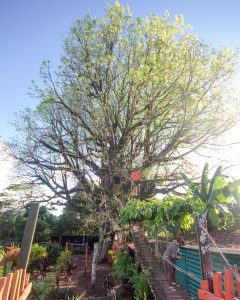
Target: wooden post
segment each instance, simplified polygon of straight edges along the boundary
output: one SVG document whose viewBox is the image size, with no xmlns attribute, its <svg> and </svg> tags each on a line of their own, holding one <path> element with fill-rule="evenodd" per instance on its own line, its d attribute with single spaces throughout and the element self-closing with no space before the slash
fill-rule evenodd
<svg viewBox="0 0 240 300">
<path fill-rule="evenodd" d="M 68 242 L 66 242 L 65 247 L 65 251 L 68 251 Z"/>
<path fill-rule="evenodd" d="M 2 299 L 2 295 L 3 295 L 6 283 L 6 277 L 2 277 L 1 279 L 0 277 L 0 299 Z"/>
<path fill-rule="evenodd" d="M 10 296 L 10 300 L 16 300 L 17 298 L 17 291 L 19 279 L 19 270 L 16 270 L 13 274 L 12 284 L 11 289 Z"/>
<path fill-rule="evenodd" d="M 199 299 L 204 300 L 232 300 L 236 299 L 235 296 L 235 291 L 233 278 L 233 274 L 231 269 L 227 269 L 225 270 L 224 283 L 224 289 L 225 291 L 222 290 L 222 275 L 219 271 L 213 275 L 213 279 L 214 293 L 210 292 L 209 289 L 208 280 L 206 279 L 201 282 L 201 289 L 198 290 L 198 293 Z M 238 282 L 238 271 L 236 270 L 237 266 L 234 266 L 236 274 L 236 282 Z"/>
<path fill-rule="evenodd" d="M 222 274 L 221 272 L 217 272 L 213 275 L 213 279 L 214 295 L 215 295 L 219 297 L 223 298 L 222 283 Z"/>
<path fill-rule="evenodd" d="M 20 285 L 20 295 L 22 293 L 25 287 L 26 277 L 26 270 L 24 270 L 26 269 L 22 270 L 22 279 Z"/>
<path fill-rule="evenodd" d="M 84 273 L 86 277 L 87 269 L 88 257 L 88 253 L 89 247 L 87 242 L 85 245 L 85 268 Z"/>
<path fill-rule="evenodd" d="M 18 300 L 24 300 L 28 299 L 28 297 L 31 292 L 32 287 L 32 283 L 29 283 L 25 288 L 22 294 Z"/>
<path fill-rule="evenodd" d="M 99 250 L 99 243 L 94 243 L 94 248 L 92 264 L 91 282 L 91 290 L 94 295 L 96 291 L 96 276 L 97 262 Z"/>
<path fill-rule="evenodd" d="M 24 233 L 22 241 L 21 246 L 19 257 L 17 263 L 17 269 L 27 269 L 32 243 L 34 236 L 37 221 L 39 209 L 39 203 L 37 202 L 32 202 L 29 209 L 27 221 L 25 227 Z"/>
<path fill-rule="evenodd" d="M 22 278 L 22 271 L 24 270 L 20 269 L 18 270 L 19 274 L 19 279 L 17 283 L 16 295 L 16 299 L 18 299 L 21 292 L 20 291 L 21 284 Z"/>
<path fill-rule="evenodd" d="M 9 299 L 10 292 L 11 286 L 12 281 L 13 273 L 8 273 L 7 276 L 6 283 L 3 293 L 3 299 Z"/>
<path fill-rule="evenodd" d="M 230 269 L 225 269 L 224 283 L 226 296 L 226 300 L 233 300 L 235 299 L 234 294 L 235 294 L 234 290 L 234 286 L 232 270 Z"/>
<path fill-rule="evenodd" d="M 207 227 L 207 223 L 206 214 L 200 215 L 202 216 L 197 217 L 197 232 L 199 248 L 199 252 L 201 267 L 202 275 L 202 279 L 207 279 L 209 282 L 209 286 L 210 292 L 213 292 L 213 285 L 212 281 L 213 275 L 212 265 L 210 247 L 207 232 L 206 233 Z"/>
<path fill-rule="evenodd" d="M 238 292 L 238 296 L 240 299 L 240 278 L 238 270 L 238 266 L 236 265 L 234 265 L 234 269 L 236 276 L 236 285 Z"/>
</svg>

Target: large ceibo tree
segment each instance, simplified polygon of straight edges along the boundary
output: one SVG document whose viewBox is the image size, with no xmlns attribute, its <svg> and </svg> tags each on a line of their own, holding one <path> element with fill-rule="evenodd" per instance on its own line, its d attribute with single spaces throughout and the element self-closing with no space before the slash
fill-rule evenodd
<svg viewBox="0 0 240 300">
<path fill-rule="evenodd" d="M 116 2 L 113 6 L 108 6 L 105 18 L 96 19 L 88 15 L 84 18 L 76 21 L 64 43 L 60 66 L 57 71 L 51 72 L 49 62 L 44 63 L 40 71 L 45 88 L 35 87 L 33 95 L 39 98 L 40 103 L 35 111 L 27 110 L 19 115 L 17 126 L 21 133 L 21 138 L 13 143 L 13 152 L 18 161 L 22 176 L 35 183 L 48 186 L 52 192 L 51 197 L 62 197 L 72 202 L 72 195 L 80 190 L 85 190 L 91 196 L 89 201 L 84 201 L 88 214 L 95 215 L 92 219 L 100 224 L 108 224 L 109 229 L 116 226 L 119 208 L 125 204 L 128 198 L 129 189 L 122 193 L 113 191 L 112 180 L 115 175 L 128 179 L 132 170 L 154 170 L 154 177 L 159 179 L 162 187 L 172 186 L 186 162 L 188 154 L 215 142 L 219 136 L 238 121 L 238 105 L 227 91 L 225 82 L 233 76 L 235 65 L 235 54 L 227 48 L 217 50 L 208 46 L 192 32 L 190 27 L 185 25 L 182 15 L 172 19 L 167 12 L 161 17 L 154 15 L 144 19 L 133 18 L 129 9 Z M 104 168 L 104 173 L 107 178 L 107 185 L 97 190 L 94 186 L 100 170 Z M 71 185 L 74 178 L 78 184 Z"/>
</svg>

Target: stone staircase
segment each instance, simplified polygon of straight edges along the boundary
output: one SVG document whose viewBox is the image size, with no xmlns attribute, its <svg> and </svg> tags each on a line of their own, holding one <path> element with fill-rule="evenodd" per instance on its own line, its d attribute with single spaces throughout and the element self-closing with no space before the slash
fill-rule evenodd
<svg viewBox="0 0 240 300">
<path fill-rule="evenodd" d="M 167 273 L 164 268 L 156 258 L 154 254 L 154 250 L 152 249 L 150 244 L 146 238 L 138 231 L 134 230 L 133 234 L 136 257 L 140 264 L 143 269 L 149 269 L 148 283 L 156 300 L 179 300 L 184 299 L 188 300 L 193 299 L 181 286 L 180 288 L 176 287 L 176 292 L 170 291 L 168 287 L 168 277 Z"/>
</svg>

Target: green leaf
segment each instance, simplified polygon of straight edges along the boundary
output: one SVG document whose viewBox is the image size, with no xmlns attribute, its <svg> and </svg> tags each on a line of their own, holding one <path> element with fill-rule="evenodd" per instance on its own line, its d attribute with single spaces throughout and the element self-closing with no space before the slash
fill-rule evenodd
<svg viewBox="0 0 240 300">
<path fill-rule="evenodd" d="M 226 195 L 228 195 L 227 190 L 227 184 L 226 180 L 223 176 L 219 175 L 218 175 L 214 177 L 213 178 L 211 182 L 211 193 L 209 193 L 209 197 L 208 202 L 210 203 L 217 200 L 218 198 L 221 202 L 228 203 L 229 203 L 227 200 L 228 196 L 226 197 L 223 192 L 225 188 Z"/>
<path fill-rule="evenodd" d="M 151 219 L 152 215 L 152 209 L 148 207 L 147 207 L 144 212 L 144 216 L 148 219 Z"/>
<path fill-rule="evenodd" d="M 227 206 L 223 204 L 218 203 L 218 204 L 215 205 L 220 211 L 226 214 L 229 214 L 230 212 Z"/>
<path fill-rule="evenodd" d="M 201 196 L 201 199 L 206 203 L 208 199 L 208 184 L 209 186 L 208 180 L 209 182 L 208 177 L 208 167 L 209 169 L 208 163 L 206 163 L 203 170 L 201 181 L 201 188 L 200 192 Z"/>
<path fill-rule="evenodd" d="M 220 204 L 221 203 L 230 204 L 231 202 L 228 196 L 227 198 L 223 193 L 224 192 L 219 192 L 216 197 L 216 198 Z"/>
<path fill-rule="evenodd" d="M 222 175 L 221 174 L 222 167 L 220 165 L 215 172 L 213 177 L 210 183 L 209 194 L 208 193 L 208 198 L 209 200 L 213 192 L 215 182 L 218 176 Z"/>
<path fill-rule="evenodd" d="M 236 191 L 237 190 L 240 194 L 240 180 L 236 180 L 228 184 L 228 187 L 231 192 Z"/>
<path fill-rule="evenodd" d="M 181 174 L 182 177 L 186 183 L 189 187 L 194 197 L 199 198 L 201 199 L 201 195 L 198 190 L 196 186 L 193 181 L 188 178 L 185 174 Z"/>
<path fill-rule="evenodd" d="M 231 192 L 232 196 L 233 196 L 237 203 L 240 203 L 240 180 L 237 180 L 233 182 L 228 184 L 228 187 Z"/>
<path fill-rule="evenodd" d="M 214 208 L 213 208 L 209 210 L 208 216 L 211 222 L 213 227 L 216 228 L 218 228 L 220 224 L 219 212 L 218 209 Z"/>
</svg>

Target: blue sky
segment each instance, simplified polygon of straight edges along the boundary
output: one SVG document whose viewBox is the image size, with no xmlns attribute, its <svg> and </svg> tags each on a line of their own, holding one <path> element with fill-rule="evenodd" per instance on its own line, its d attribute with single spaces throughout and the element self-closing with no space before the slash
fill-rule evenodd
<svg viewBox="0 0 240 300">
<path fill-rule="evenodd" d="M 26 106 L 33 107 L 38 103 L 27 95 L 32 80 L 38 80 L 39 68 L 43 60 L 48 60 L 52 61 L 53 65 L 57 65 L 61 52 L 61 46 L 63 39 L 67 34 L 71 26 L 77 18 L 81 18 L 88 12 L 97 17 L 102 17 L 105 13 L 104 6 L 108 3 L 112 3 L 115 1 L 90 0 L 86 1 L 80 0 L 9 0 L 0 0 L 0 7 L 0 101 L 1 105 L 0 114 L 0 137 L 4 138 L 8 138 L 14 135 L 14 131 L 12 127 L 8 122 L 14 120 L 14 113 L 25 108 Z M 240 46 L 240 0 L 194 0 L 130 0 L 128 1 L 119 1 L 123 4 L 128 3 L 135 17 L 138 16 L 144 17 L 152 13 L 162 15 L 165 10 L 169 10 L 171 15 L 178 14 L 183 14 L 187 23 L 191 23 L 195 32 L 206 41 L 214 46 L 228 45 L 235 48 Z"/>
</svg>

